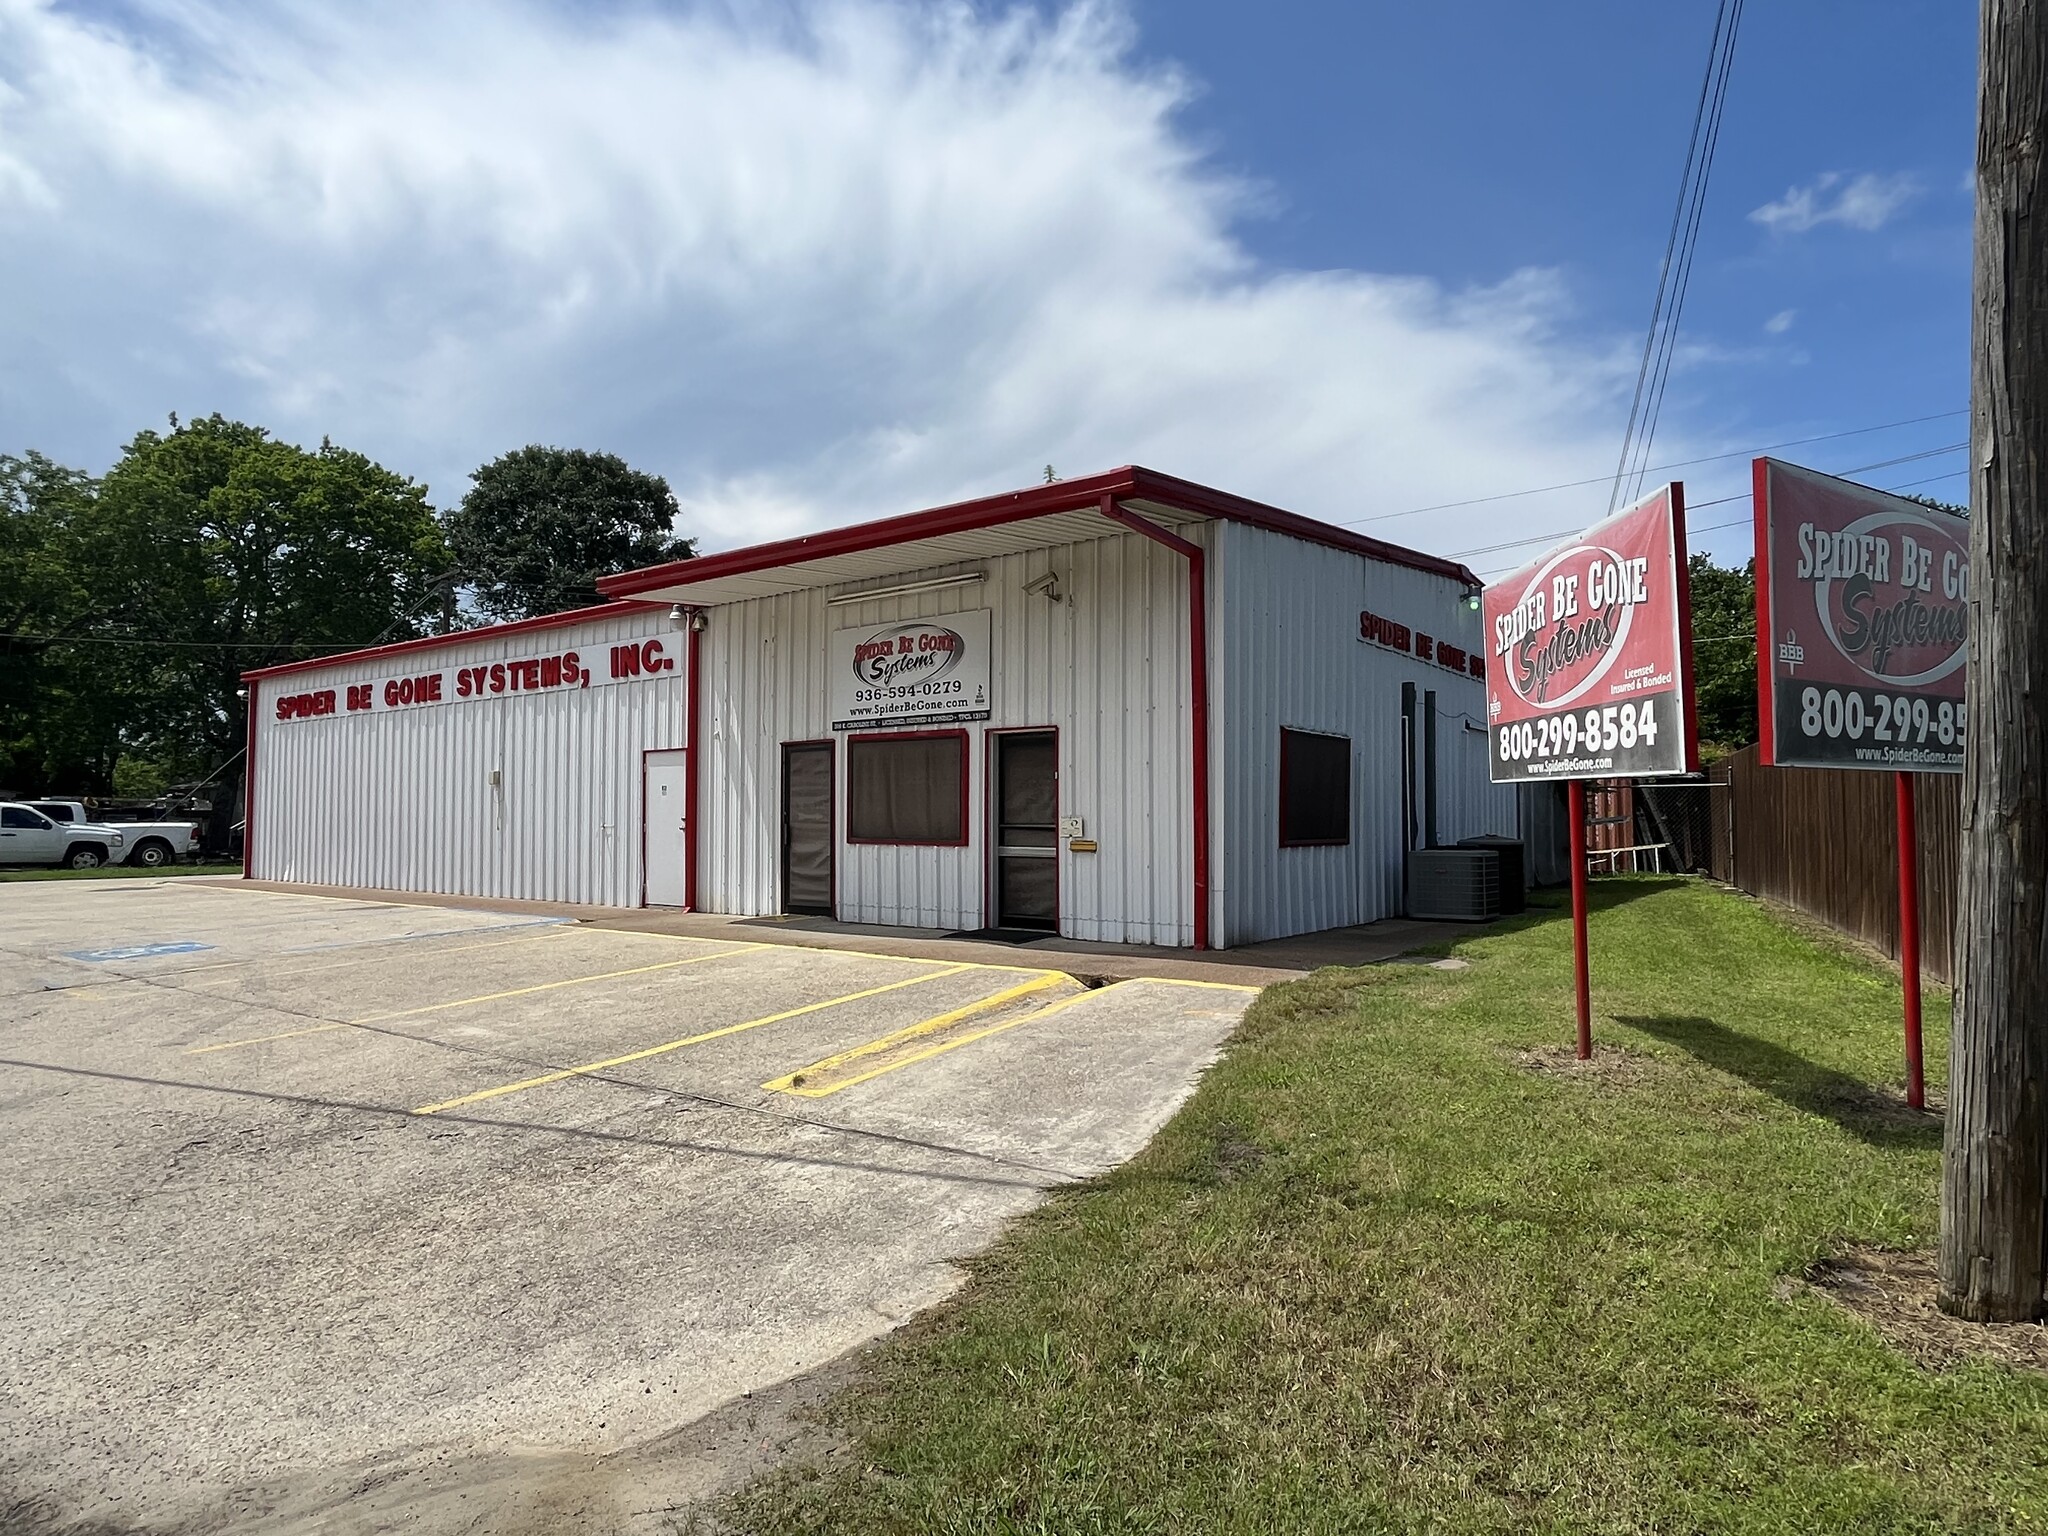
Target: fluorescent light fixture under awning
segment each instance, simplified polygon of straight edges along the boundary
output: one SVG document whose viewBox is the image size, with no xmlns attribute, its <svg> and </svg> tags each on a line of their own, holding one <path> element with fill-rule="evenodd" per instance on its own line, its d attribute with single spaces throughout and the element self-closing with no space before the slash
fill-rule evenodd
<svg viewBox="0 0 2048 1536">
<path fill-rule="evenodd" d="M 886 586 L 838 593 L 826 597 L 826 606 L 838 606 L 981 583 L 987 580 L 986 571 L 973 571 Z"/>
</svg>

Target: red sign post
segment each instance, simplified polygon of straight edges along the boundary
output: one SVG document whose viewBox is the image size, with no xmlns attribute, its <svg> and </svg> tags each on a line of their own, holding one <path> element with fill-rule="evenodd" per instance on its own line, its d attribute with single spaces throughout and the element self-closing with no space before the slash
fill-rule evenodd
<svg viewBox="0 0 2048 1536">
<path fill-rule="evenodd" d="M 1592 1054 L 1583 779 L 1657 776 L 1698 771 L 1682 485 L 1674 482 L 1484 590 L 1483 604 L 1489 659 L 1486 669 L 1492 781 L 1498 783 L 1569 781 L 1575 972 L 1579 1057 Z"/>
<path fill-rule="evenodd" d="M 1961 773 L 1967 722 L 1964 692 L 1968 654 L 1968 523 L 1961 516 L 1779 461 L 1759 457 L 1754 464 L 1760 760 L 1769 765 L 1891 772 L 1896 786 L 1900 917 L 1909 1103 L 1924 1108 L 1914 773 Z"/>
</svg>

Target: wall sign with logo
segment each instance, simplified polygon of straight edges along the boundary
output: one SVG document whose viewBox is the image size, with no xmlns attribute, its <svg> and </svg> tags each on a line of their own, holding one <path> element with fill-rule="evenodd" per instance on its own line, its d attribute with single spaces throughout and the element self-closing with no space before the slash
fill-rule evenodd
<svg viewBox="0 0 2048 1536">
<path fill-rule="evenodd" d="M 845 730 L 880 726 L 942 724 L 991 718 L 991 619 L 986 608 L 937 618 L 835 631 L 830 642 L 828 700 L 833 730 Z"/>
<path fill-rule="evenodd" d="M 1689 597 L 1684 560 L 1683 487 L 1674 482 L 1485 590 L 1483 604 L 1492 780 L 1497 783 L 1580 777 L 1639 777 L 1697 771 L 1698 759 L 1692 697 Z"/>
<path fill-rule="evenodd" d="M 585 650 L 573 650 L 442 668 L 423 668 L 330 687 L 278 693 L 268 701 L 275 721 L 288 722 L 336 716 L 353 716 L 488 699 L 514 694 L 580 689 L 648 678 L 674 677 L 685 643 L 673 631 Z"/>
<path fill-rule="evenodd" d="M 1480 679 L 1485 673 L 1484 658 L 1452 643 L 1415 631 L 1408 625 L 1367 610 L 1362 610 L 1359 619 L 1359 637 L 1362 642 L 1415 657 L 1454 672 Z"/>
<path fill-rule="evenodd" d="M 1754 465 L 1756 535 L 1761 761 L 1780 765 L 1914 772 L 1961 772 L 1966 734 L 1965 683 L 1968 652 L 1969 525 L 1965 518 L 1780 461 L 1759 458 Z"/>
</svg>

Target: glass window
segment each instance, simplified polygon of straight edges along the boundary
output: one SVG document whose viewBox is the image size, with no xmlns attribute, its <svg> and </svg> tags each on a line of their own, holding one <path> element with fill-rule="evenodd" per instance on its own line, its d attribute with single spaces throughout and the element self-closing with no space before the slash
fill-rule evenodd
<svg viewBox="0 0 2048 1536">
<path fill-rule="evenodd" d="M 19 806 L 0 807 L 0 827 L 28 830 L 50 830 L 51 823 L 33 811 Z"/>
<path fill-rule="evenodd" d="M 964 732 L 851 738 L 847 751 L 848 839 L 854 842 L 964 846 L 966 842 L 967 739 Z"/>
<path fill-rule="evenodd" d="M 1352 761 L 1350 738 L 1282 728 L 1280 742 L 1280 841 L 1283 846 L 1348 844 L 1350 840 Z"/>
</svg>

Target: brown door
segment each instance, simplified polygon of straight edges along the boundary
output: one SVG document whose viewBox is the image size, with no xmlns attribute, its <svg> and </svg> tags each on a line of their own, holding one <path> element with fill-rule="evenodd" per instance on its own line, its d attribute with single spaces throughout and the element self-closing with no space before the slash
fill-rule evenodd
<svg viewBox="0 0 2048 1536">
<path fill-rule="evenodd" d="M 995 744 L 995 881 L 997 927 L 1058 929 L 1058 826 L 1055 735 L 1051 732 L 1003 733 L 992 738 Z"/>
<path fill-rule="evenodd" d="M 782 774 L 782 867 L 783 911 L 832 917 L 834 910 L 834 794 L 833 749 L 831 743 L 810 743 L 784 746 Z"/>
</svg>

